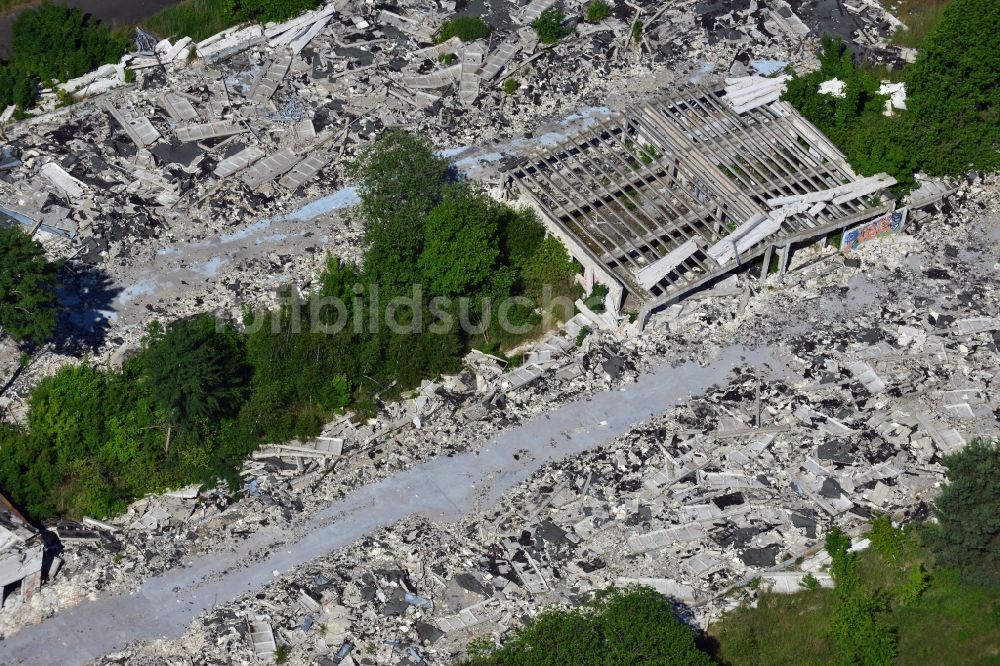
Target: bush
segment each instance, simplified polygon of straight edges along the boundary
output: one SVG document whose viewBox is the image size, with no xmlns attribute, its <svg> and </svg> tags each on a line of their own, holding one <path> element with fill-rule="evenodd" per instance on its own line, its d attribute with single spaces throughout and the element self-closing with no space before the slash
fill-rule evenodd
<svg viewBox="0 0 1000 666">
<path fill-rule="evenodd" d="M 688 666 L 709 665 L 714 661 L 696 646 L 694 632 L 677 619 L 671 600 L 649 588 L 634 586 L 622 590 L 611 588 L 597 593 L 593 599 L 572 610 L 551 609 L 542 612 L 509 637 L 502 648 L 492 648 L 489 642 L 480 642 L 472 646 L 467 666 L 563 666 L 569 664 L 579 666 L 617 664 L 683 664 Z"/>
<path fill-rule="evenodd" d="M 504 92 L 508 95 L 513 95 L 517 90 L 519 86 L 518 82 L 514 78 L 510 78 L 505 80 L 503 84 L 503 88 Z"/>
<path fill-rule="evenodd" d="M 540 42 L 544 44 L 554 44 L 564 37 L 572 34 L 573 30 L 563 26 L 565 15 L 562 9 L 554 7 L 546 10 L 539 15 L 531 24 L 535 30 Z"/>
<path fill-rule="evenodd" d="M 458 16 L 445 22 L 439 30 L 434 40 L 438 43 L 446 41 L 451 38 L 457 36 L 464 42 L 469 42 L 488 37 L 492 28 L 479 17 L 471 16 Z"/>
<path fill-rule="evenodd" d="M 612 6 L 604 0 L 592 0 L 587 6 L 585 20 L 589 23 L 594 24 L 599 23 L 612 14 Z"/>
<path fill-rule="evenodd" d="M 17 225 L 9 227 L 0 227 L 0 325 L 5 333 L 20 342 L 38 346 L 50 339 L 54 333 L 59 311 L 59 303 L 56 295 L 58 264 L 47 261 L 43 247 L 22 231 Z"/>
</svg>

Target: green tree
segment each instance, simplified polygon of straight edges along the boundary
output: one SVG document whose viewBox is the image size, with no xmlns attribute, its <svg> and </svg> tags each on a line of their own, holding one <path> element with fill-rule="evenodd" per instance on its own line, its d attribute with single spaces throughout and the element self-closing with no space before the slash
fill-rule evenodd
<svg viewBox="0 0 1000 666">
<path fill-rule="evenodd" d="M 420 282 L 420 273 L 418 263 L 424 240 L 424 221 L 428 213 L 440 202 L 444 188 L 449 178 L 449 166 L 446 160 L 435 155 L 428 142 L 401 131 L 392 131 L 382 135 L 351 164 L 350 172 L 356 181 L 365 223 L 364 246 L 364 268 L 367 278 L 389 292 Z"/>
<path fill-rule="evenodd" d="M 18 341 L 38 346 L 50 339 L 54 333 L 59 311 L 59 303 L 56 293 L 59 265 L 46 260 L 44 250 L 40 244 L 31 238 L 16 226 L 0 228 L 0 324 L 6 333 Z"/>
<path fill-rule="evenodd" d="M 930 534 L 935 557 L 943 566 L 959 568 L 970 582 L 994 585 L 1000 584 L 1000 441 L 980 439 L 972 442 L 962 450 L 944 458 L 948 480 L 934 504 L 938 525 Z"/>
<path fill-rule="evenodd" d="M 593 599 L 574 610 L 550 609 L 542 612 L 507 640 L 502 648 L 490 651 L 488 644 L 478 643 L 467 666 L 566 666 L 599 666 L 637 664 L 675 664 L 689 666 L 713 664 L 711 657 L 696 646 L 694 632 L 677 619 L 671 600 L 649 588 L 634 586 L 623 589 L 611 588 L 598 593 Z"/>
<path fill-rule="evenodd" d="M 1000 4 L 994 0 L 954 0 L 944 9 L 944 17 L 927 38 L 914 64 L 904 71 L 907 88 L 907 115 L 913 124 L 921 157 L 920 167 L 932 175 L 958 175 L 971 168 L 989 171 L 1000 168 L 1000 51 L 997 47 L 997 31 L 1000 26 Z"/>
<path fill-rule="evenodd" d="M 545 236 L 545 228 L 531 208 L 523 208 L 518 210 L 506 209 L 501 225 L 501 249 L 504 262 L 516 268 L 520 268 L 533 255 Z"/>
<path fill-rule="evenodd" d="M 491 198 L 463 184 L 455 184 L 445 190 L 442 201 L 427 214 L 424 224 L 424 247 L 419 259 L 421 272 L 431 294 L 452 296 L 472 295 L 488 282 L 495 269 L 500 253 L 498 239 L 499 221 L 502 215 L 501 206 Z"/>
<path fill-rule="evenodd" d="M 20 12 L 12 23 L 11 59 L 42 81 L 52 79 L 62 81 L 79 76 L 104 63 L 116 62 L 125 51 L 128 41 L 123 34 L 114 33 L 105 26 L 95 22 L 80 10 L 45 2 L 37 7 Z"/>
<path fill-rule="evenodd" d="M 546 284 L 552 288 L 552 293 L 558 295 L 567 293 L 572 285 L 573 277 L 576 273 L 576 265 L 569 255 L 561 242 L 555 236 L 549 235 L 542 240 L 532 254 L 523 264 L 522 273 L 526 292 L 535 297 L 541 295 Z"/>
<path fill-rule="evenodd" d="M 175 323 L 164 332 L 154 332 L 147 341 L 142 355 L 143 379 L 151 395 L 166 417 L 168 432 L 165 442 L 165 450 L 169 451 L 172 428 L 191 429 L 199 419 L 216 419 L 235 414 L 246 397 L 249 377 L 249 370 L 245 363 L 245 343 L 242 336 L 228 323 L 224 324 L 207 314 L 201 314 Z"/>
</svg>

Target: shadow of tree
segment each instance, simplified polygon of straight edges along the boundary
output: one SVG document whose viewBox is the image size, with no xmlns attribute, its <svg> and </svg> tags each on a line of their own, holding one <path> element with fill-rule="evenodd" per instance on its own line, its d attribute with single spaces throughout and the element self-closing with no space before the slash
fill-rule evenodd
<svg viewBox="0 0 1000 666">
<path fill-rule="evenodd" d="M 79 355 L 94 351 L 104 344 L 111 323 L 116 316 L 111 305 L 121 290 L 107 273 L 99 267 L 82 262 L 66 262 L 60 273 L 60 286 L 57 292 L 62 308 L 51 343 L 56 353 Z"/>
</svg>

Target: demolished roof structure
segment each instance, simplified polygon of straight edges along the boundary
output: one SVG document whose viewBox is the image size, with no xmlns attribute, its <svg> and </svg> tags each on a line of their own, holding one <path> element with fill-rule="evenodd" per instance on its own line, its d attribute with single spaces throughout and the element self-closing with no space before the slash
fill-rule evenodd
<svg viewBox="0 0 1000 666">
<path fill-rule="evenodd" d="M 603 121 L 514 166 L 510 171 L 525 195 L 583 263 L 623 287 L 638 303 L 675 298 L 763 254 L 766 248 L 790 243 L 793 239 L 829 233 L 885 211 L 892 207 L 871 196 L 896 182 L 890 177 L 858 178 L 841 153 L 788 103 L 771 101 L 748 108 L 743 100 L 735 109 L 729 95 L 721 89 L 693 87 Z"/>
</svg>

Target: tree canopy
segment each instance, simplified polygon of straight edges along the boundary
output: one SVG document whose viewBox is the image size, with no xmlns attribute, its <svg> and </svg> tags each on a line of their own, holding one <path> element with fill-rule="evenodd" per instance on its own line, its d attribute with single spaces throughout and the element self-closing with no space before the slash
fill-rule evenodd
<svg viewBox="0 0 1000 666">
<path fill-rule="evenodd" d="M 419 282 L 420 274 L 418 263 L 424 240 L 424 221 L 427 215 L 441 200 L 444 188 L 449 179 L 449 166 L 446 160 L 436 155 L 427 142 L 403 131 L 393 131 L 382 135 L 352 163 L 350 171 L 356 181 L 361 203 L 360 209 L 365 220 L 365 248 L 364 265 L 366 274 L 383 288 L 390 290 Z"/>
<path fill-rule="evenodd" d="M 63 81 L 82 75 L 105 63 L 117 62 L 129 43 L 124 35 L 113 31 L 76 8 L 71 8 L 46 1 L 39 6 L 22 10 L 12 22 L 11 54 L 10 62 L 0 66 L 0 106 L 15 104 L 26 110 L 34 102 L 36 84 L 52 80 Z"/>
<path fill-rule="evenodd" d="M 1000 4 L 994 0 L 954 0 L 945 8 L 943 19 L 929 35 L 918 54 L 916 62 L 905 71 L 908 110 L 906 114 L 914 125 L 916 134 L 920 139 L 921 168 L 932 175 L 958 175 L 971 168 L 989 171 L 1000 168 L 1000 51 L 997 47 L 997 31 L 1000 27 Z"/>
<path fill-rule="evenodd" d="M 5 332 L 19 342 L 38 345 L 50 339 L 54 333 L 59 311 L 59 303 L 56 292 L 59 265 L 46 260 L 44 250 L 40 244 L 31 238 L 16 226 L 0 227 L 0 324 Z"/>
<path fill-rule="evenodd" d="M 976 440 L 960 451 L 944 458 L 948 479 L 934 505 L 938 526 L 930 535 L 935 554 L 942 565 L 959 568 L 971 582 L 1000 585 L 1000 440 Z"/>
<path fill-rule="evenodd" d="M 198 419 L 216 419 L 231 415 L 239 408 L 246 396 L 250 370 L 246 367 L 244 340 L 231 324 L 220 322 L 209 314 L 200 314 L 188 319 L 179 321 L 164 332 L 155 332 L 150 338 L 142 355 L 143 374 L 151 395 L 166 415 L 171 425 L 190 428 Z"/>
<path fill-rule="evenodd" d="M 446 189 L 441 202 L 427 213 L 424 228 L 424 245 L 419 261 L 421 272 L 432 294 L 453 296 L 473 294 L 487 283 L 495 270 L 500 253 L 498 241 L 499 221 L 502 214 L 502 207 L 489 197 L 468 187 L 455 185 Z"/>
</svg>

